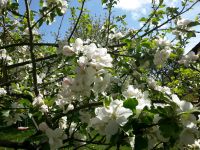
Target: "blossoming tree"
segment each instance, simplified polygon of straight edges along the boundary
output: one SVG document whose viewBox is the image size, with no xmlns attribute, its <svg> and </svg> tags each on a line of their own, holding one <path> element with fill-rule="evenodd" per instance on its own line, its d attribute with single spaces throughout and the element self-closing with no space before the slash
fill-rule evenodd
<svg viewBox="0 0 200 150">
<path fill-rule="evenodd" d="M 6 134 L 0 138 L 0 147 L 6 147 L 24 149 L 81 149 L 109 149 L 113 147 L 120 149 L 150 150 L 157 149 L 200 149 L 200 142 L 199 125 L 200 121 L 199 110 L 199 83 L 200 76 L 199 55 L 198 51 L 191 51 L 183 56 L 184 49 L 190 39 L 198 33 L 194 27 L 200 25 L 199 14 L 197 14 L 196 20 L 183 19 L 182 14 L 188 12 L 195 6 L 200 4 L 200 0 L 182 0 L 182 8 L 168 6 L 165 0 L 152 0 L 152 10 L 147 18 L 143 17 L 139 21 L 143 24 L 141 28 L 132 30 L 126 27 L 125 16 L 114 16 L 112 12 L 118 0 L 102 0 L 102 4 L 105 8 L 107 18 L 100 20 L 91 17 L 89 11 L 85 9 L 86 0 L 79 0 L 80 7 L 76 8 L 70 6 L 67 0 L 40 0 L 39 10 L 33 10 L 31 6 L 36 5 L 36 1 L 24 0 L 0 0 L 0 67 L 1 71 L 0 78 L 0 127 L 2 131 L 17 127 L 25 133 L 28 128 L 27 126 L 18 126 L 25 120 L 30 122 L 29 128 L 33 129 L 30 136 L 26 137 L 23 142 L 5 140 Z M 55 43 L 44 43 L 43 36 L 38 31 L 43 26 L 47 26 L 56 20 L 59 15 L 62 19 L 55 37 Z M 61 26 L 64 21 L 70 21 L 71 25 L 64 39 L 60 39 Z M 72 16 L 69 20 L 64 20 L 63 16 L 68 13 Z M 23 10 L 19 5 L 23 5 Z"/>
</svg>

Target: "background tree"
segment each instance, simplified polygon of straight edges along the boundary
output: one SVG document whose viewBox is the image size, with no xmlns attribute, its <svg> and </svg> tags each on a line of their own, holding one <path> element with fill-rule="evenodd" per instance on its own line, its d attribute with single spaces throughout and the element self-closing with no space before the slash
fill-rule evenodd
<svg viewBox="0 0 200 150">
<path fill-rule="evenodd" d="M 195 5 L 199 5 L 199 0 L 182 0 L 182 8 L 168 7 L 163 0 L 152 0 L 152 10 L 147 18 L 143 17 L 139 20 L 144 25 L 140 28 L 133 30 L 128 29 L 125 19 L 126 15 L 114 16 L 113 10 L 118 0 L 101 0 L 106 12 L 104 17 L 95 17 L 91 15 L 89 10 L 85 9 L 86 0 L 79 0 L 79 8 L 68 6 L 67 0 L 40 0 L 38 10 L 31 9 L 35 2 L 27 0 L 22 1 L 10 0 L 0 0 L 0 56 L 1 60 L 0 65 L 0 100 L 0 125 L 1 129 L 0 146 L 5 147 L 27 149 L 56 149 L 60 148 L 108 149 L 114 147 L 118 149 L 124 148 L 140 150 L 145 149 L 189 149 L 200 148 L 199 142 L 199 54 L 196 50 L 183 55 L 185 47 L 190 39 L 198 32 L 192 28 L 199 25 L 199 13 L 195 20 L 184 19 L 181 15 L 191 10 Z M 60 16 L 61 20 L 58 30 L 54 33 L 55 43 L 45 43 L 44 36 L 38 32 L 41 27 L 49 25 L 56 20 Z M 71 22 L 64 39 L 60 39 L 61 27 L 64 21 Z M 20 134 L 22 141 L 17 141 L 4 133 L 9 130 L 14 138 L 18 132 L 16 128 L 26 131 Z M 64 13 L 70 13 L 69 20 L 64 20 Z M 29 123 L 29 130 L 27 130 L 27 120 Z M 23 9 L 20 9 L 19 5 L 23 5 Z M 167 28 L 162 27 L 167 24 Z"/>
</svg>

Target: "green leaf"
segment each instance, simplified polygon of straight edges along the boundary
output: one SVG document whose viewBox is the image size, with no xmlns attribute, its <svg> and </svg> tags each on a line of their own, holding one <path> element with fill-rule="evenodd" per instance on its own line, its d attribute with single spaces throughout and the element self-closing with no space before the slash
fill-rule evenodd
<svg viewBox="0 0 200 150">
<path fill-rule="evenodd" d="M 175 119 L 171 119 L 167 118 L 165 119 L 163 119 L 159 120 L 159 128 L 161 132 L 162 135 L 167 138 L 167 137 L 171 137 L 175 138 L 179 137 L 180 132 L 182 131 L 182 127 L 177 123 Z"/>
<path fill-rule="evenodd" d="M 135 110 L 137 105 L 138 105 L 138 101 L 134 98 L 131 98 L 127 99 L 125 102 L 124 100 L 123 106 L 126 108 L 128 108 L 132 110 Z"/>
<path fill-rule="evenodd" d="M 5 110 L 7 111 L 2 111 L 3 116 L 5 117 L 9 117 L 10 113 L 9 115 L 10 111 L 11 110 Z"/>
<path fill-rule="evenodd" d="M 152 24 L 157 25 L 159 20 L 158 18 L 152 18 L 151 22 L 152 20 Z"/>
<path fill-rule="evenodd" d="M 100 0 L 102 1 L 102 5 L 108 2 L 108 0 Z"/>
<path fill-rule="evenodd" d="M 146 42 L 142 42 L 141 45 L 142 46 L 147 48 L 151 48 L 151 42 L 149 41 L 144 41 Z"/>
<path fill-rule="evenodd" d="M 196 34 L 193 32 L 187 32 L 187 36 L 188 38 L 195 37 L 196 37 Z"/>
<path fill-rule="evenodd" d="M 139 21 L 144 22 L 148 21 L 147 20 L 147 18 L 143 17 L 139 19 Z"/>
<path fill-rule="evenodd" d="M 156 13 L 156 14 L 161 15 L 165 14 L 165 11 L 161 10 L 158 10 Z"/>
<path fill-rule="evenodd" d="M 148 111 L 149 110 L 143 110 L 139 117 L 142 123 L 148 124 L 152 124 L 154 118 L 154 114 L 153 113 Z"/>
<path fill-rule="evenodd" d="M 162 5 L 164 1 L 165 0 L 159 0 L 159 5 Z"/>
<path fill-rule="evenodd" d="M 142 135 L 137 135 L 135 138 L 135 150 L 146 150 L 148 145 L 148 139 L 144 137 L 140 136 Z"/>
</svg>

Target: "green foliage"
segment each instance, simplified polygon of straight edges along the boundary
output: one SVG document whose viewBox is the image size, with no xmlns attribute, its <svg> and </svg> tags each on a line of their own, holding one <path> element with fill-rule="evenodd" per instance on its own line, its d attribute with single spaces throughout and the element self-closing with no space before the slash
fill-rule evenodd
<svg viewBox="0 0 200 150">
<path fill-rule="evenodd" d="M 127 108 L 131 109 L 133 112 L 138 104 L 137 100 L 134 98 L 130 98 L 126 100 L 125 100 L 123 104 L 124 107 Z"/>
</svg>

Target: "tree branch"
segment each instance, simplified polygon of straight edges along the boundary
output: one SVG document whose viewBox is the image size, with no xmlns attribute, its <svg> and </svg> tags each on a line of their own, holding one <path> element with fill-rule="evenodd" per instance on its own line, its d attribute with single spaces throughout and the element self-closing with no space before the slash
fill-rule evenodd
<svg viewBox="0 0 200 150">
<path fill-rule="evenodd" d="M 27 17 L 26 16 L 28 25 L 29 33 L 29 40 L 30 46 L 29 44 L 31 57 L 32 64 L 32 68 L 33 82 L 34 91 L 36 96 L 38 96 L 39 93 L 37 85 L 37 78 L 36 67 L 35 56 L 33 50 L 34 50 L 34 46 L 33 41 L 34 39 L 32 31 L 30 14 L 30 10 L 28 2 L 28 0 L 25 0 L 26 9 Z"/>
<path fill-rule="evenodd" d="M 77 20 L 75 25 L 68 39 L 68 44 L 70 44 L 70 40 L 72 37 L 75 31 L 80 20 L 81 16 L 83 12 L 85 1 L 86 0 L 83 0 L 81 8 L 80 13 Z"/>
<path fill-rule="evenodd" d="M 26 142 L 21 143 L 8 141 L 6 140 L 0 140 L 0 146 L 3 147 L 9 148 L 22 149 L 34 150 L 37 148 L 35 146 L 26 141 Z"/>
</svg>

